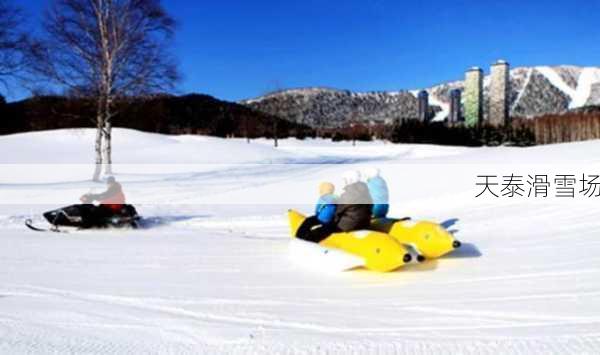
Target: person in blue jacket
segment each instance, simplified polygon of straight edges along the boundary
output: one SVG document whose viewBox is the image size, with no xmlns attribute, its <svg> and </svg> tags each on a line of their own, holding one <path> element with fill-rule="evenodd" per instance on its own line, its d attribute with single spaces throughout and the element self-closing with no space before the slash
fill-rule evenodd
<svg viewBox="0 0 600 355">
<path fill-rule="evenodd" d="M 328 182 L 320 183 L 319 189 L 320 197 L 317 203 L 315 210 L 315 215 L 319 221 L 323 224 L 329 224 L 333 222 L 335 216 L 336 208 L 336 204 L 337 198 L 334 194 L 335 188 L 333 184 Z"/>
<path fill-rule="evenodd" d="M 334 232 L 338 231 L 334 222 L 337 206 L 337 198 L 334 194 L 335 188 L 333 184 L 328 182 L 320 183 L 319 190 L 320 198 L 318 199 L 314 215 L 305 219 L 296 232 L 296 236 L 301 239 L 318 243 Z"/>
<path fill-rule="evenodd" d="M 389 190 L 386 182 L 380 175 L 379 169 L 375 168 L 369 168 L 363 172 L 373 203 L 372 214 L 374 218 L 385 218 L 389 210 Z"/>
</svg>

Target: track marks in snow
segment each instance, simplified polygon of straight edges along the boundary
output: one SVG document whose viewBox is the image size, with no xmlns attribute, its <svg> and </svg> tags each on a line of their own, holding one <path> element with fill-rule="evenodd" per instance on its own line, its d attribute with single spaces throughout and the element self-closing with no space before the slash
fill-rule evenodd
<svg viewBox="0 0 600 355">
<path fill-rule="evenodd" d="M 581 317 L 573 316 L 567 317 L 555 315 L 543 315 L 528 313 L 517 313 L 477 310 L 446 308 L 419 306 L 413 307 L 405 307 L 405 310 L 426 314 L 447 315 L 463 318 L 461 319 L 470 318 L 468 319 L 478 318 L 490 321 L 498 321 L 507 322 L 514 326 L 521 326 L 520 322 L 528 323 L 535 322 L 536 325 L 542 324 L 543 325 L 568 324 L 588 323 L 593 324 L 600 323 L 600 317 Z"/>
<path fill-rule="evenodd" d="M 456 279 L 435 283 L 440 284 L 448 284 L 471 283 L 492 282 L 523 279 L 531 279 L 539 281 L 543 279 L 551 278 L 564 277 L 568 278 L 588 274 L 596 274 L 600 273 L 600 269 L 594 269 L 585 269 L 561 271 L 553 271 L 533 273 L 526 273 L 503 275 L 484 277 L 480 277 L 461 279 Z"/>
<path fill-rule="evenodd" d="M 134 308 L 152 312 L 164 313 L 173 316 L 192 319 L 198 321 L 208 324 L 221 323 L 232 325 L 254 326 L 269 327 L 275 329 L 294 329 L 314 331 L 324 333 L 359 332 L 363 329 L 358 329 L 324 326 L 316 324 L 287 321 L 275 319 L 262 319 L 255 316 L 243 317 L 228 315 L 224 315 L 208 312 L 189 311 L 184 308 L 171 305 L 163 305 L 145 301 L 139 298 L 79 293 L 77 292 L 29 286 L 23 288 L 39 292 L 38 296 L 57 297 L 68 300 L 72 299 L 97 303 L 101 303 L 119 307 Z"/>
<path fill-rule="evenodd" d="M 247 239 L 285 241 L 289 241 L 289 228 L 286 215 L 259 216 L 254 216 L 231 218 L 200 220 L 193 221 L 191 224 L 194 228 L 199 228 L 210 231 L 215 234 Z"/>
<path fill-rule="evenodd" d="M 148 300 L 141 298 L 93 294 L 46 288 L 30 286 L 21 286 L 20 289 L 26 289 L 30 291 L 12 293 L 38 297 L 57 297 L 65 301 L 76 300 L 103 304 L 118 307 L 132 308 L 149 312 L 165 314 L 176 317 L 189 319 L 207 324 L 223 323 L 228 325 L 249 326 L 257 326 L 272 330 L 288 329 L 331 334 L 380 334 L 404 332 L 410 333 L 436 331 L 500 329 L 551 327 L 573 325 L 593 325 L 600 324 L 600 317 L 565 317 L 549 315 L 522 314 L 502 312 L 482 311 L 422 306 L 404 306 L 401 311 L 417 313 L 423 318 L 428 314 L 448 316 L 464 319 L 479 320 L 485 322 L 473 322 L 476 324 L 460 325 L 420 326 L 416 325 L 380 327 L 355 327 L 322 325 L 311 323 L 281 320 L 281 319 L 256 317 L 256 313 L 249 313 L 248 317 L 218 314 L 213 312 L 190 311 L 180 306 L 173 305 L 178 300 Z M 125 326 L 131 328 L 136 326 Z"/>
</svg>

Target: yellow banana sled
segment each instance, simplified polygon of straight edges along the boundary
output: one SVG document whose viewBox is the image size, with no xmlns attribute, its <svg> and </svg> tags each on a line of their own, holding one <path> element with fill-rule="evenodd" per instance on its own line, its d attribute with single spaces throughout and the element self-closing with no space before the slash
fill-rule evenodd
<svg viewBox="0 0 600 355">
<path fill-rule="evenodd" d="M 393 271 L 410 262 L 412 258 L 407 246 L 412 247 L 418 254 L 419 262 L 427 258 L 436 258 L 449 252 L 460 245 L 444 228 L 437 224 L 430 222 L 401 221 L 391 219 L 373 220 L 372 225 L 373 230 L 365 230 L 335 233 L 319 243 L 323 247 L 338 249 L 363 259 L 365 267 L 370 270 L 382 272 Z M 289 210 L 288 214 L 292 238 L 294 238 L 297 230 L 306 217 L 297 211 Z"/>
<path fill-rule="evenodd" d="M 364 265 L 367 269 L 382 272 L 388 272 L 396 269 L 413 260 L 407 248 L 402 245 L 388 235 L 377 231 L 362 230 L 359 231 L 335 233 L 319 243 L 322 246 L 341 250 L 353 255 L 360 257 L 364 260 Z M 306 217 L 300 213 L 290 209 L 288 213 L 290 223 L 292 239 L 294 238 L 297 230 Z"/>
<path fill-rule="evenodd" d="M 418 254 L 419 261 L 426 259 L 431 259 L 438 258 L 460 247 L 461 243 L 452 236 L 447 230 L 437 223 L 425 221 L 401 220 L 385 218 L 383 219 L 376 219 L 372 220 L 371 225 L 372 229 L 389 235 L 402 244 L 411 246 Z"/>
</svg>

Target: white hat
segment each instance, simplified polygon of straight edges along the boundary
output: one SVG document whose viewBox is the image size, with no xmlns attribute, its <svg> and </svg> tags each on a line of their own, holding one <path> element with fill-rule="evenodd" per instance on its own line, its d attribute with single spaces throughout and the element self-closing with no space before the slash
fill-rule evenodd
<svg viewBox="0 0 600 355">
<path fill-rule="evenodd" d="M 370 167 L 365 169 L 362 171 L 362 176 L 367 180 L 380 176 L 380 171 L 378 168 L 374 167 Z"/>
<path fill-rule="evenodd" d="M 342 176 L 343 180 L 345 186 L 358 182 L 361 180 L 361 176 L 359 171 L 355 170 L 351 170 L 353 171 L 349 171 L 345 172 Z"/>
</svg>

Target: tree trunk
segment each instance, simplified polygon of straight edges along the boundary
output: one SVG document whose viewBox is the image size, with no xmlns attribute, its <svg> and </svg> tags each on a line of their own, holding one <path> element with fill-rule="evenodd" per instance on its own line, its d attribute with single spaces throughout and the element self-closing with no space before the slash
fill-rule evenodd
<svg viewBox="0 0 600 355">
<path fill-rule="evenodd" d="M 248 117 L 245 117 L 244 122 L 244 129 L 246 141 L 249 145 L 250 142 L 249 133 L 249 128 Z"/>
<path fill-rule="evenodd" d="M 104 121 L 102 111 L 102 106 L 101 99 L 99 99 L 98 102 L 96 122 L 96 127 L 95 150 L 95 166 L 93 178 L 93 181 L 100 181 L 100 175 L 102 170 L 103 158 L 103 147 L 102 143 L 103 141 Z"/>
<path fill-rule="evenodd" d="M 112 118 L 113 114 L 112 109 L 112 96 L 108 92 L 103 103 L 104 131 L 104 173 L 108 175 L 109 174 L 113 174 L 112 169 Z"/>
<path fill-rule="evenodd" d="M 104 148 L 104 174 L 113 174 L 112 167 L 112 123 L 110 119 L 105 121 L 104 130 L 104 141 L 105 139 Z"/>
</svg>

